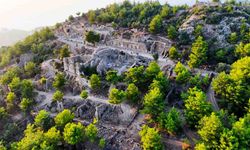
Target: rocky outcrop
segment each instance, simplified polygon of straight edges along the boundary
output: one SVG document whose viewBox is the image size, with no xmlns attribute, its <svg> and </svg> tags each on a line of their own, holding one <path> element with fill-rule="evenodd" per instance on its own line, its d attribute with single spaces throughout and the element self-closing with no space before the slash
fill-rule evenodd
<svg viewBox="0 0 250 150">
<path fill-rule="evenodd" d="M 111 48 L 105 48 L 101 50 L 100 50 L 96 53 L 93 56 L 89 61 L 84 64 L 84 67 L 96 68 L 96 70 L 99 74 L 103 74 L 110 69 L 116 70 L 119 72 L 123 72 L 127 69 L 135 65 L 147 65 L 150 60 L 146 58 L 140 56 L 136 56 L 136 54 L 132 55 L 132 51 L 131 54 L 130 54 L 120 50 Z"/>
<path fill-rule="evenodd" d="M 202 32 L 202 36 L 204 36 L 208 41 L 212 41 L 213 43 L 214 44 L 210 45 L 212 49 L 216 49 L 232 47 L 228 40 L 229 37 L 232 32 L 239 32 L 242 23 L 242 19 L 246 19 L 250 16 L 240 9 L 244 9 L 242 8 L 233 8 L 238 10 L 233 14 L 227 12 L 219 11 L 219 7 L 223 6 L 219 3 L 198 3 L 193 7 L 189 10 L 189 14 L 190 14 L 179 28 L 179 32 L 182 33 L 184 32 L 188 34 L 191 40 L 195 40 L 195 37 L 194 32 L 197 25 L 202 25 L 203 27 Z M 246 23 L 248 29 L 250 27 L 249 23 Z"/>
<path fill-rule="evenodd" d="M 19 66 L 20 67 L 24 67 L 26 64 L 27 63 L 30 61 L 32 61 L 34 56 L 33 54 L 22 54 L 19 59 L 18 67 Z"/>
</svg>

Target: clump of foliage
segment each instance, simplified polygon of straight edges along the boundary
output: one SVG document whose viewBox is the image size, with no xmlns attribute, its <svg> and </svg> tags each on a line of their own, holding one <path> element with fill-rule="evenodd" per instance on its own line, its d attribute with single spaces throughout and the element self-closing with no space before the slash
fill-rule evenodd
<svg viewBox="0 0 250 150">
<path fill-rule="evenodd" d="M 51 127 L 52 121 L 52 120 L 50 116 L 50 113 L 45 110 L 40 110 L 42 111 L 39 111 L 34 120 L 34 124 L 38 127 L 40 127 L 44 129 L 45 130 L 49 129 L 50 125 Z"/>
<path fill-rule="evenodd" d="M 27 76 L 30 76 L 28 77 L 35 75 L 37 71 L 36 64 L 33 62 L 29 62 L 24 66 L 24 70 Z"/>
<path fill-rule="evenodd" d="M 130 84 L 129 84 L 126 90 L 126 96 L 127 100 L 132 101 L 130 102 L 137 103 L 140 99 L 139 95 L 140 97 L 140 92 L 136 85 L 132 83 Z"/>
<path fill-rule="evenodd" d="M 164 113 L 164 112 L 160 114 L 158 118 L 157 118 L 159 123 L 161 127 L 165 129 L 170 133 L 174 133 L 179 132 L 177 131 L 181 128 L 182 122 L 182 121 L 180 117 L 180 112 L 175 108 L 171 108 L 169 112 L 168 113 Z"/>
<path fill-rule="evenodd" d="M 82 90 L 81 94 L 80 92 L 80 96 L 83 100 L 84 99 L 88 98 L 88 92 L 86 90 Z"/>
<path fill-rule="evenodd" d="M 140 137 L 141 135 L 142 148 L 145 150 L 150 149 L 161 150 L 165 149 L 163 147 L 163 145 L 161 141 L 161 137 L 159 133 L 156 129 L 148 127 L 147 125 L 144 125 L 139 133 Z"/>
<path fill-rule="evenodd" d="M 192 50 L 190 56 L 189 55 L 190 61 L 189 59 L 188 64 L 190 68 L 194 68 L 199 66 L 207 61 L 207 54 L 208 46 L 206 42 L 206 40 L 205 42 L 201 36 L 200 35 L 192 45 Z"/>
<path fill-rule="evenodd" d="M 70 55 L 69 47 L 66 45 L 65 45 L 58 50 L 59 54 L 59 58 L 62 59 L 65 57 L 69 57 Z"/>
<path fill-rule="evenodd" d="M 236 44 L 238 40 L 237 34 L 238 33 L 234 32 L 230 34 L 229 38 L 229 42 L 232 44 Z"/>
<path fill-rule="evenodd" d="M 68 123 L 72 121 L 74 117 L 74 116 L 73 112 L 72 114 L 70 110 L 66 109 L 65 108 L 62 112 L 58 113 L 56 117 L 54 118 L 55 124 L 59 127 L 63 127 Z"/>
<path fill-rule="evenodd" d="M 177 76 L 176 77 L 176 82 L 182 84 L 183 84 L 187 83 L 191 75 L 189 71 L 182 63 L 178 62 L 175 67 L 174 69 L 174 73 L 175 72 Z"/>
<path fill-rule="evenodd" d="M 164 107 L 164 101 L 163 96 L 159 88 L 155 88 L 151 89 L 144 97 L 143 104 L 144 107 L 142 111 L 144 113 L 152 115 L 153 118 L 154 116 L 154 118 L 163 111 Z"/>
<path fill-rule="evenodd" d="M 4 107 L 0 107 L 0 120 L 5 118 L 7 115 L 7 113 Z"/>
<path fill-rule="evenodd" d="M 100 35 L 99 34 L 94 32 L 95 31 L 90 31 L 86 33 L 85 37 L 87 42 L 94 44 L 100 41 Z"/>
<path fill-rule="evenodd" d="M 144 67 L 142 66 L 138 66 L 140 67 L 134 67 L 129 69 L 125 74 L 126 78 L 125 76 L 125 80 L 129 83 L 133 83 L 139 87 L 143 85 L 141 84 L 143 84 L 145 79 L 144 72 Z"/>
<path fill-rule="evenodd" d="M 250 43 L 246 44 L 243 44 L 242 42 L 240 43 L 236 46 L 235 52 L 238 57 L 242 58 L 248 56 L 250 56 Z"/>
<path fill-rule="evenodd" d="M 33 102 L 32 100 L 27 98 L 23 98 L 21 101 L 19 107 L 20 105 L 21 110 L 26 111 L 30 108 Z"/>
<path fill-rule="evenodd" d="M 189 91 L 185 94 L 181 95 L 184 100 L 184 102 L 185 108 L 184 113 L 187 123 L 193 127 L 196 125 L 197 125 L 197 123 L 202 117 L 207 115 L 211 113 L 212 112 L 212 108 L 210 103 L 207 102 L 206 94 L 197 88 L 196 87 L 189 89 Z"/>
<path fill-rule="evenodd" d="M 61 138 L 60 131 L 59 131 L 54 127 L 50 129 L 46 132 L 42 132 L 44 131 L 38 128 L 35 128 L 35 126 L 29 123 L 25 131 L 24 132 L 25 136 L 18 142 L 16 144 L 14 148 L 19 150 L 24 149 L 46 149 L 57 149 L 57 146 Z"/>
<path fill-rule="evenodd" d="M 171 26 L 168 27 L 167 32 L 168 37 L 173 40 L 177 38 L 178 34 L 178 32 L 175 27 L 171 25 Z"/>
<path fill-rule="evenodd" d="M 249 71 L 250 61 L 250 57 L 244 57 L 232 64 L 230 73 L 226 74 L 225 72 L 220 73 L 217 77 L 213 79 L 212 84 L 214 90 L 218 97 L 219 97 L 223 100 L 222 102 L 222 106 L 232 112 L 239 116 L 243 116 L 241 115 L 246 111 L 242 110 L 242 106 L 246 106 L 248 102 L 250 96 L 248 91 L 250 87 L 249 80 L 249 75 L 248 77 Z"/>
<path fill-rule="evenodd" d="M 196 38 L 200 36 L 202 36 L 202 32 L 203 28 L 202 25 L 198 25 L 195 27 L 194 34 Z"/>
<path fill-rule="evenodd" d="M 65 84 L 66 84 L 66 80 L 64 74 L 62 73 L 57 73 L 54 79 L 53 86 L 55 88 L 58 90 L 62 89 Z"/>
<path fill-rule="evenodd" d="M 117 75 L 117 71 L 115 70 L 109 70 L 106 74 L 106 80 L 111 83 L 114 84 L 116 84 L 119 80 L 120 82 L 121 77 Z"/>
<path fill-rule="evenodd" d="M 62 101 L 63 99 L 64 93 L 60 92 L 62 91 L 57 90 L 53 95 L 52 100 L 55 101 Z"/>
<path fill-rule="evenodd" d="M 112 88 L 114 89 L 111 89 L 109 96 L 109 102 L 113 104 L 118 104 L 125 100 L 126 96 L 126 93 L 124 91 L 116 89 L 117 88 Z"/>
<path fill-rule="evenodd" d="M 169 57 L 172 59 L 178 59 L 179 58 L 179 54 L 176 48 L 172 46 L 169 50 Z"/>
<path fill-rule="evenodd" d="M 152 62 L 151 61 L 149 65 L 146 69 L 145 72 L 145 76 L 148 82 L 152 82 L 153 80 L 159 73 L 161 71 L 159 65 L 158 66 L 157 62 L 153 61 Z"/>
<path fill-rule="evenodd" d="M 92 74 L 90 78 L 90 85 L 93 90 L 95 90 L 99 89 L 101 85 L 101 81 L 100 77 L 96 74 Z"/>
<path fill-rule="evenodd" d="M 85 133 L 87 138 L 93 143 L 97 138 L 98 129 L 97 128 L 94 123 L 92 123 L 88 125 L 85 129 Z"/>
<path fill-rule="evenodd" d="M 149 25 L 149 31 L 152 33 L 159 33 L 161 31 L 163 24 L 162 19 L 160 15 L 156 15 L 152 20 Z"/>
<path fill-rule="evenodd" d="M 74 145 L 81 142 L 82 140 L 83 142 L 84 132 L 84 126 L 80 123 L 77 124 L 73 123 L 67 123 L 65 127 L 64 128 L 63 136 L 65 141 L 69 144 Z"/>
</svg>

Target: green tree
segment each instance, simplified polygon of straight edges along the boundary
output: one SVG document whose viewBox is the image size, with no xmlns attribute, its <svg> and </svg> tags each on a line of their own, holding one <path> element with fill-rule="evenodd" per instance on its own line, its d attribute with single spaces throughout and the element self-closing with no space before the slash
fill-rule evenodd
<svg viewBox="0 0 250 150">
<path fill-rule="evenodd" d="M 39 83 L 43 85 L 46 84 L 47 79 L 44 77 L 42 77 L 39 81 Z"/>
<path fill-rule="evenodd" d="M 98 146 L 102 149 L 104 149 L 106 144 L 106 142 L 104 138 L 101 138 L 99 141 L 99 142 Z"/>
<path fill-rule="evenodd" d="M 45 140 L 43 131 L 34 127 L 34 125 L 30 124 L 28 124 L 26 130 L 24 132 L 24 137 L 18 142 L 16 146 L 17 146 L 16 149 L 19 150 L 38 149 L 41 149 L 41 146 L 40 146 Z"/>
<path fill-rule="evenodd" d="M 24 67 L 25 74 L 28 76 L 33 76 L 36 72 L 36 64 L 33 62 L 28 62 Z"/>
<path fill-rule="evenodd" d="M 233 44 L 237 43 L 238 37 L 237 38 L 237 34 L 238 33 L 234 32 L 230 34 L 229 41 L 232 45 Z"/>
<path fill-rule="evenodd" d="M 66 45 L 65 45 L 59 49 L 59 58 L 62 59 L 65 57 L 69 57 L 70 55 L 69 47 Z"/>
<path fill-rule="evenodd" d="M 205 42 L 201 36 L 200 35 L 192 45 L 192 48 L 190 56 L 189 55 L 190 61 L 189 59 L 188 64 L 190 68 L 194 68 L 199 66 L 207 61 L 207 54 L 208 46 L 206 42 L 206 40 Z"/>
<path fill-rule="evenodd" d="M 159 88 L 161 92 L 162 94 L 163 92 L 163 94 L 167 92 L 169 88 L 169 81 L 165 75 L 164 72 L 160 71 L 156 77 L 155 77 L 153 81 L 150 85 L 150 89 Z"/>
<path fill-rule="evenodd" d="M 53 127 L 51 128 L 45 133 L 44 134 L 45 139 L 47 139 L 42 143 L 46 143 L 47 144 L 43 144 L 41 147 L 44 149 L 47 149 L 51 148 L 51 150 L 57 149 L 57 145 L 58 145 L 62 138 L 60 131 L 55 128 L 57 127 Z"/>
<path fill-rule="evenodd" d="M 195 27 L 194 34 L 196 38 L 200 36 L 202 36 L 202 32 L 203 28 L 202 25 L 198 25 Z"/>
<path fill-rule="evenodd" d="M 131 68 L 125 73 L 126 77 L 125 80 L 129 82 L 127 83 L 133 83 L 138 86 L 140 86 L 144 81 L 144 77 L 145 79 L 144 74 L 144 67 L 142 66 L 138 67 L 135 67 Z"/>
<path fill-rule="evenodd" d="M 18 77 L 19 76 L 21 72 L 20 68 L 16 67 L 11 67 L 13 68 L 9 68 L 4 74 L 0 76 L 0 82 L 2 85 L 6 85 L 10 83 L 14 77 Z"/>
<path fill-rule="evenodd" d="M 87 13 L 87 14 L 89 22 L 92 24 L 94 23 L 96 19 L 96 15 L 95 11 L 91 10 Z"/>
<path fill-rule="evenodd" d="M 168 27 L 167 32 L 169 38 L 173 40 L 177 38 L 178 33 L 175 27 L 171 25 L 172 26 Z"/>
<path fill-rule="evenodd" d="M 161 136 L 157 130 L 153 128 L 151 128 L 146 125 L 144 125 L 139 133 L 140 137 L 141 137 L 142 147 L 145 150 L 162 150 L 164 149 L 163 146 L 161 139 Z"/>
<path fill-rule="evenodd" d="M 63 136 L 65 141 L 69 144 L 74 145 L 81 142 L 82 140 L 83 142 L 84 134 L 84 126 L 80 123 L 76 124 L 74 123 L 70 123 L 66 124 L 66 125 L 64 129 Z"/>
<path fill-rule="evenodd" d="M 90 31 L 86 33 L 85 37 L 87 42 L 94 44 L 100 41 L 100 35 L 99 34 L 94 32 L 95 31 Z"/>
<path fill-rule="evenodd" d="M 40 127 L 44 129 L 45 130 L 49 129 L 50 125 L 51 127 L 52 121 L 50 115 L 50 113 L 45 110 L 40 110 L 42 111 L 39 111 L 34 120 L 34 124 L 38 127 Z"/>
<path fill-rule="evenodd" d="M 236 148 L 237 149 L 244 149 L 249 148 L 250 142 L 250 115 L 248 112 L 248 114 L 244 116 L 245 117 L 239 119 L 239 121 L 235 122 L 233 125 L 232 131 L 234 135 L 236 138 L 235 142 L 234 140 L 234 145 Z"/>
<path fill-rule="evenodd" d="M 89 98 L 88 97 L 88 92 L 85 90 L 84 90 L 80 93 L 80 97 L 83 99 Z"/>
<path fill-rule="evenodd" d="M 232 84 L 233 80 L 232 82 L 232 79 L 229 78 L 231 77 L 224 72 L 223 72 L 221 73 L 217 76 L 217 77 L 212 80 L 212 85 L 213 89 L 216 93 L 217 94 L 223 96 L 221 97 L 226 97 L 227 95 L 228 94 L 227 89 L 228 84 Z"/>
<path fill-rule="evenodd" d="M 169 16 L 171 12 L 171 8 L 169 6 L 165 5 L 166 6 L 163 6 L 161 11 L 160 14 L 161 17 L 164 18 Z"/>
<path fill-rule="evenodd" d="M 250 56 L 250 43 L 244 45 L 242 42 L 238 45 L 237 44 L 235 51 L 236 55 L 240 57 L 241 58 L 248 56 Z"/>
<path fill-rule="evenodd" d="M 117 75 L 117 71 L 115 70 L 109 70 L 106 74 L 106 80 L 111 83 L 114 84 L 116 84 L 120 79 L 121 78 Z"/>
<path fill-rule="evenodd" d="M 90 85 L 93 90 L 95 90 L 99 89 L 101 85 L 101 81 L 99 76 L 95 74 L 92 74 L 90 78 Z"/>
<path fill-rule="evenodd" d="M 209 115 L 212 111 L 212 109 L 211 104 L 206 101 L 206 94 L 197 88 L 195 87 L 190 89 L 189 90 L 186 95 L 182 95 L 183 100 L 184 98 L 184 103 L 185 107 L 184 114 L 187 121 L 190 125 L 194 127 L 200 119 L 204 116 Z"/>
<path fill-rule="evenodd" d="M 149 31 L 152 33 L 159 33 L 161 31 L 163 24 L 163 23 L 162 19 L 160 15 L 156 15 L 151 21 L 149 25 Z"/>
<path fill-rule="evenodd" d="M 90 124 L 85 128 L 85 132 L 86 136 L 92 143 L 96 140 L 98 131 L 97 127 L 92 123 Z"/>
<path fill-rule="evenodd" d="M 63 73 L 57 73 L 54 79 L 53 86 L 55 88 L 58 90 L 64 88 L 62 87 L 66 84 L 66 80 L 65 77 Z"/>
<path fill-rule="evenodd" d="M 21 109 L 21 110 L 26 111 L 30 108 L 33 102 L 32 100 L 25 98 L 24 97 L 21 101 L 21 103 L 19 105 Z"/>
<path fill-rule="evenodd" d="M 250 57 L 245 57 L 240 59 L 231 65 L 232 70 L 231 68 L 230 74 L 225 74 L 224 72 L 220 73 L 217 77 L 213 79 L 212 84 L 214 90 L 217 96 L 218 96 L 222 99 L 222 103 L 223 107 L 227 107 L 231 114 L 232 112 L 238 116 L 242 116 L 244 112 L 246 111 L 242 110 L 242 106 L 247 106 L 250 95 L 249 91 L 250 87 L 249 80 L 249 76 L 248 76 L 250 68 Z"/>
<path fill-rule="evenodd" d="M 52 100 L 55 101 L 62 101 L 64 96 L 64 95 L 61 91 L 57 90 L 53 95 Z"/>
<path fill-rule="evenodd" d="M 3 150 L 7 150 L 7 149 L 4 145 L 2 141 L 0 141 L 0 149 Z"/>
<path fill-rule="evenodd" d="M 145 72 L 145 76 L 151 83 L 152 81 L 159 73 L 161 71 L 159 65 L 158 66 L 157 62 L 153 61 L 152 62 L 151 61 L 149 65 L 146 69 Z"/>
<path fill-rule="evenodd" d="M 7 104 L 13 105 L 14 101 L 16 98 L 16 96 L 14 92 L 9 92 L 7 95 L 6 99 L 7 105 L 9 105 Z"/>
<path fill-rule="evenodd" d="M 30 99 L 34 97 L 34 87 L 32 82 L 33 81 L 29 80 L 26 79 L 22 81 L 21 84 L 21 94 L 22 98 L 29 98 Z"/>
<path fill-rule="evenodd" d="M 241 20 L 240 33 L 242 39 L 244 40 L 246 39 L 244 39 L 247 32 L 247 26 L 246 19 L 245 18 Z"/>
<path fill-rule="evenodd" d="M 178 59 L 179 55 L 179 54 L 176 48 L 172 46 L 169 50 L 169 57 L 172 59 Z"/>
<path fill-rule="evenodd" d="M 158 122 L 159 122 L 161 127 L 165 129 L 169 132 L 172 133 L 176 133 L 181 127 L 182 122 L 180 116 L 180 112 L 175 108 L 171 108 L 171 110 L 167 113 L 161 113 L 159 117 L 158 118 Z"/>
<path fill-rule="evenodd" d="M 126 97 L 126 93 L 124 91 L 116 89 L 117 88 L 112 88 L 114 89 L 111 89 L 109 96 L 109 103 L 116 104 L 118 104 L 124 101 Z"/>
<path fill-rule="evenodd" d="M 197 144 L 196 144 L 194 149 L 197 150 L 207 150 L 207 148 L 204 143 L 199 143 Z"/>
<path fill-rule="evenodd" d="M 7 113 L 4 107 L 0 107 L 0 120 L 6 117 L 7 115 Z"/>
<path fill-rule="evenodd" d="M 213 112 L 212 112 L 210 116 L 204 116 L 199 122 L 199 127 L 198 133 L 200 136 L 203 142 L 209 150 L 210 149 L 215 149 L 219 147 L 220 143 L 220 134 L 222 133 L 223 129 L 224 128 L 222 123 L 221 122 L 219 117 Z"/>
<path fill-rule="evenodd" d="M 155 89 L 151 89 L 145 96 L 143 102 L 144 107 L 143 110 L 144 113 L 152 115 L 153 118 L 154 116 L 154 118 L 159 115 L 158 114 L 162 112 L 164 108 L 164 101 L 163 96 L 159 88 L 153 88 Z"/>
<path fill-rule="evenodd" d="M 74 19 L 73 15 L 70 15 L 68 18 L 69 21 L 73 21 Z"/>
<path fill-rule="evenodd" d="M 182 63 L 178 62 L 175 67 L 174 69 L 174 73 L 175 72 L 177 76 L 176 77 L 176 82 L 179 83 L 183 84 L 187 83 L 187 82 L 189 79 L 191 75 L 189 71 Z"/>
<path fill-rule="evenodd" d="M 21 85 L 21 81 L 19 77 L 14 77 L 10 83 L 9 82 L 8 87 L 12 90 L 10 91 L 17 92 L 20 90 Z"/>
<path fill-rule="evenodd" d="M 66 109 L 65 108 L 62 112 L 58 113 L 56 117 L 54 119 L 56 125 L 60 127 L 64 127 L 67 123 L 71 122 L 74 118 L 74 114 L 73 113 L 72 114 L 70 110 Z"/>
<path fill-rule="evenodd" d="M 129 84 L 126 90 L 126 94 L 127 100 L 132 101 L 130 102 L 137 103 L 140 99 L 139 95 L 140 97 L 140 92 L 136 85 L 132 83 L 130 84 Z"/>
</svg>

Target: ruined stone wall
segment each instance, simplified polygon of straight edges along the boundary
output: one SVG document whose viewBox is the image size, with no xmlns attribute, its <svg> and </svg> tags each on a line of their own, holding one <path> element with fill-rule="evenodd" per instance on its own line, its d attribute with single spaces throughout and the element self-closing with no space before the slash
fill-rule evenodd
<svg viewBox="0 0 250 150">
<path fill-rule="evenodd" d="M 80 75 L 80 65 L 82 62 L 82 60 L 80 56 L 76 56 L 74 57 L 68 57 L 63 59 L 64 71 L 72 74 L 78 76 Z"/>
<path fill-rule="evenodd" d="M 109 41 L 106 43 L 108 46 L 119 47 L 125 49 L 129 49 L 134 51 L 137 52 L 148 52 L 148 49 L 145 43 L 134 42 L 126 40 L 116 39 L 114 40 Z"/>
</svg>

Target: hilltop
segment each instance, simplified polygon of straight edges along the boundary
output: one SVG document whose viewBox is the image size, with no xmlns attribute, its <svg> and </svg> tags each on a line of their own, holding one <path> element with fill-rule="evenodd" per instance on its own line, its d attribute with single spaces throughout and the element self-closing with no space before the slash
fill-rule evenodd
<svg viewBox="0 0 250 150">
<path fill-rule="evenodd" d="M 166 4 L 162 5 L 158 2 L 132 3 L 125 1 L 120 4 L 112 4 L 103 9 L 91 10 L 87 13 L 78 13 L 76 17 L 71 16 L 64 22 L 58 23 L 52 27 L 47 27 L 38 31 L 12 46 L 0 48 L 0 95 L 0 148 L 5 147 L 13 149 L 113 149 L 190 149 L 243 149 L 249 147 L 249 136 L 247 132 L 249 129 L 250 65 L 250 6 L 246 3 L 237 3 L 233 1 L 225 3 L 216 2 L 206 3 L 197 3 L 193 6 L 170 6 Z"/>
</svg>

